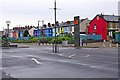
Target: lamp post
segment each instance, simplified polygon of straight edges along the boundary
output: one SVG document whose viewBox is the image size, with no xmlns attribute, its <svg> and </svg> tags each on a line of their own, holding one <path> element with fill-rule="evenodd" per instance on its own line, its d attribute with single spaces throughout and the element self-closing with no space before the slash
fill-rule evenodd
<svg viewBox="0 0 120 80">
<path fill-rule="evenodd" d="M 42 32 L 44 25 L 44 20 L 40 21 L 39 19 L 38 22 L 38 28 L 41 29 Z M 42 22 L 42 27 L 40 27 L 39 23 Z"/>
<path fill-rule="evenodd" d="M 39 23 L 42 22 L 42 28 L 44 24 L 44 20 L 41 20 L 43 21 L 38 20 L 38 27 L 40 30 L 40 26 Z"/>
<path fill-rule="evenodd" d="M 10 21 L 6 21 L 6 22 L 8 29 L 7 38 L 8 36 L 8 49 L 9 47 L 9 26 L 11 22 Z"/>
</svg>

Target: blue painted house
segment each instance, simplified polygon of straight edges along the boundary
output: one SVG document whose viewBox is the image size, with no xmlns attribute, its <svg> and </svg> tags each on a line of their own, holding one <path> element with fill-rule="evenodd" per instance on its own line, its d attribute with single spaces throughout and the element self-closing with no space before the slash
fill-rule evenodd
<svg viewBox="0 0 120 80">
<path fill-rule="evenodd" d="M 38 39 L 41 35 L 41 30 L 39 29 L 35 30 L 34 31 L 34 37 L 38 37 Z"/>
</svg>

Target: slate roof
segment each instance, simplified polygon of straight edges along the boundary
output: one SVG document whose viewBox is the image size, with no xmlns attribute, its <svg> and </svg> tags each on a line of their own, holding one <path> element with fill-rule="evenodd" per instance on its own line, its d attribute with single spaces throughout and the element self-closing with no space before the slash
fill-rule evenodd
<svg viewBox="0 0 120 80">
<path fill-rule="evenodd" d="M 70 26 L 74 26 L 74 21 L 70 21 L 68 22 L 64 22 L 60 24 L 59 23 L 59 27 L 65 27 Z"/>
<path fill-rule="evenodd" d="M 102 15 L 100 16 L 108 22 L 118 22 L 120 17 L 120 16 L 112 15 Z"/>
<path fill-rule="evenodd" d="M 107 22 L 113 22 L 118 23 L 120 18 L 120 16 L 113 15 L 109 15 L 97 14 L 94 18 L 90 23 L 90 25 L 92 21 L 98 16 L 100 17 Z"/>
<path fill-rule="evenodd" d="M 74 26 L 74 21 L 66 21 L 68 22 L 64 22 L 59 24 L 60 26 L 58 27 L 65 27 L 70 26 Z M 80 22 L 81 22 L 87 19 L 88 18 L 84 19 L 81 19 Z"/>
</svg>

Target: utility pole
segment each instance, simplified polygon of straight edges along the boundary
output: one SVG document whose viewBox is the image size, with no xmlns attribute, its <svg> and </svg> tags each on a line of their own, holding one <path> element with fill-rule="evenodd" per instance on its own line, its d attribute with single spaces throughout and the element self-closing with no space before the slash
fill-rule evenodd
<svg viewBox="0 0 120 80">
<path fill-rule="evenodd" d="M 56 4 L 56 0 L 55 1 L 54 6 L 55 6 L 54 8 L 55 14 L 54 13 L 55 18 L 55 53 L 57 53 L 57 42 L 56 29 L 56 9 L 57 11 Z"/>
<path fill-rule="evenodd" d="M 53 47 L 53 52 L 57 53 L 58 52 L 57 49 L 57 35 L 56 34 L 57 34 L 56 30 L 57 26 L 57 21 L 56 17 L 57 15 L 56 11 L 59 10 L 61 10 L 57 8 L 56 4 L 56 0 L 54 2 L 54 8 L 50 8 L 50 9 L 54 9 L 54 13 L 55 23 L 55 27 L 54 25 L 55 29 L 55 41 L 54 44 L 55 42 L 55 47 Z M 55 48 L 55 52 L 54 50 Z"/>
</svg>

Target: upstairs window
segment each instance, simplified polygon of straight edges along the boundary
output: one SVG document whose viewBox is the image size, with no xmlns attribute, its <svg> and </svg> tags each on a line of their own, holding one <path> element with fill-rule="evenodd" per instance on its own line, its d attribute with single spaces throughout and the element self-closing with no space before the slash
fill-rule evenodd
<svg viewBox="0 0 120 80">
<path fill-rule="evenodd" d="M 112 22 L 111 24 L 110 22 L 110 28 L 114 27 L 113 26 Z"/>
<path fill-rule="evenodd" d="M 98 29 L 97 28 L 96 23 L 94 26 L 94 30 Z"/>
<path fill-rule="evenodd" d="M 97 20 L 99 20 L 99 16 L 97 16 Z"/>
</svg>

